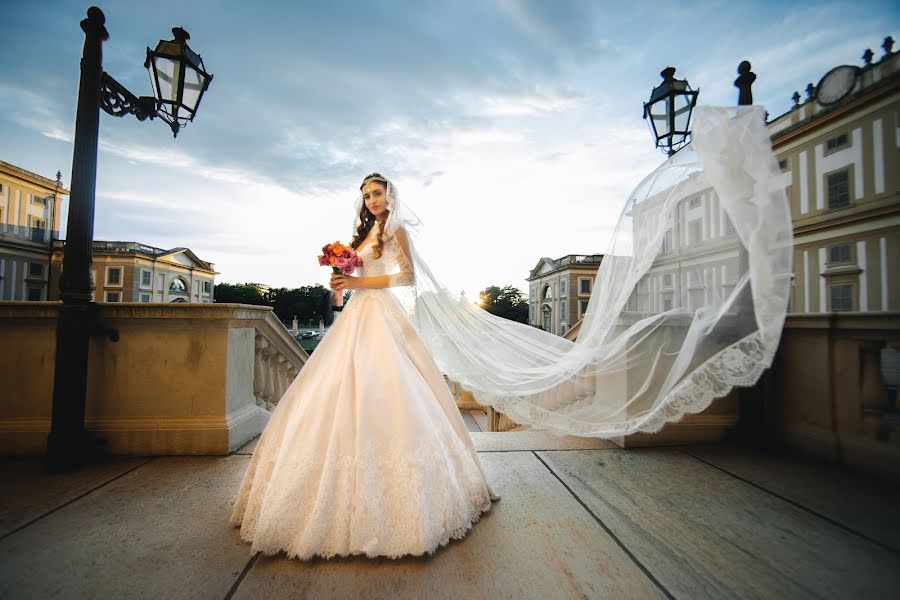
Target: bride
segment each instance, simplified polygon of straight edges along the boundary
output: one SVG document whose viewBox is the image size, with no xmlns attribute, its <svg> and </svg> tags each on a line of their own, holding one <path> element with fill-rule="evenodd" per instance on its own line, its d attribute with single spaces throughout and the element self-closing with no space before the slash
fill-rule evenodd
<svg viewBox="0 0 900 600">
<path fill-rule="evenodd" d="M 389 223 L 397 195 L 392 183 L 377 173 L 364 178 L 353 246 L 364 262 L 358 276 L 332 275 L 331 287 L 337 291 L 355 290 L 347 305 L 280 400 L 258 442 L 241 485 L 231 518 L 244 540 L 252 543 L 251 550 L 271 554 L 284 550 L 289 557 L 301 559 L 359 554 L 396 558 L 407 555 L 430 554 L 453 539 L 461 539 L 498 496 L 489 485 L 485 472 L 445 379 L 413 327 L 402 304 L 387 288 L 415 284 L 409 237 L 403 225 Z"/>
<path fill-rule="evenodd" d="M 764 107 L 697 107 L 692 141 L 647 176 L 629 196 L 586 301 L 578 298 L 580 319 L 574 340 L 493 315 L 452 293 L 433 275 L 417 243 L 422 223 L 398 198 L 394 184 L 376 173 L 365 178 L 358 198 L 353 246 L 365 262 L 358 276 L 333 275 L 331 285 L 336 291 L 355 290 L 345 309 L 275 408 L 245 474 L 231 519 L 254 549 L 271 555 L 281 550 L 296 558 L 358 554 L 393 557 L 429 553 L 466 533 L 498 497 L 491 488 L 443 374 L 516 423 L 556 434 L 609 438 L 659 431 L 664 425 L 703 410 L 737 386 L 752 386 L 775 357 L 790 295 L 793 248 L 792 223 L 779 168 L 771 148 Z M 553 282 L 532 297 L 532 308 L 551 318 L 563 315 Z"/>
</svg>

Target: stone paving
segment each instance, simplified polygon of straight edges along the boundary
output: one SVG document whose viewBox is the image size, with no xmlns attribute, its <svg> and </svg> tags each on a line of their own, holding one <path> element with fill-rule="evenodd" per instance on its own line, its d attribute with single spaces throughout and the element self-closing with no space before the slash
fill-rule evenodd
<svg viewBox="0 0 900 600">
<path fill-rule="evenodd" d="M 354 558 L 306 561 L 252 555 L 227 520 L 236 491 L 256 441 L 229 456 L 120 458 L 65 474 L 43 474 L 39 459 L 0 459 L 0 473 L 4 482 L 0 512 L 0 598 L 732 598 L 900 598 L 900 489 L 797 456 L 746 450 L 725 445 L 622 450 L 603 440 L 555 437 L 530 431 L 495 433 L 477 431 L 470 425 L 477 449 L 494 487 L 502 496 L 464 538 L 438 550 L 433 556 L 398 560 Z"/>
</svg>

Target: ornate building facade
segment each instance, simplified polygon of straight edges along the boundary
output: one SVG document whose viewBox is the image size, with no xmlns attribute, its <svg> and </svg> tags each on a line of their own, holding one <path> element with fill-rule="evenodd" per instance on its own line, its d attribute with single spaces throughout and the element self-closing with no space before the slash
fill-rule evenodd
<svg viewBox="0 0 900 600">
<path fill-rule="evenodd" d="M 870 49 L 863 56 L 863 66 L 839 65 L 824 75 L 816 86 L 809 84 L 804 102 L 795 92 L 793 108 L 769 123 L 773 146 L 783 173 L 794 224 L 794 277 L 790 311 L 794 313 L 818 313 L 843 311 L 880 312 L 900 310 L 900 54 L 892 50 L 893 40 L 887 38 L 883 45 L 884 55 L 876 62 Z"/>
<path fill-rule="evenodd" d="M 105 302 L 124 302 L 161 303 L 176 302 L 209 303 L 214 301 L 214 278 L 217 273 L 212 263 L 199 259 L 189 248 L 162 249 L 135 242 L 103 241 L 94 240 L 92 252 L 93 256 L 92 279 L 93 284 L 92 301 Z M 64 241 L 56 241 L 54 247 L 52 261 L 51 288 L 55 293 L 51 299 L 58 299 L 59 280 L 62 270 Z"/>
<path fill-rule="evenodd" d="M 564 335 L 571 325 L 579 320 L 587 309 L 597 271 L 603 258 L 601 254 L 592 255 L 568 255 L 555 260 L 545 257 L 540 259 L 526 279 L 529 283 L 529 324 L 559 335 Z"/>
</svg>

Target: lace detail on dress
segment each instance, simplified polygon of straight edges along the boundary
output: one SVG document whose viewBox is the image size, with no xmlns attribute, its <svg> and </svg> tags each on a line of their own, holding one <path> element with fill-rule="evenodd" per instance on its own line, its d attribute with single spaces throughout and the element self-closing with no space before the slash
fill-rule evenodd
<svg viewBox="0 0 900 600">
<path fill-rule="evenodd" d="M 411 286 L 415 284 L 415 279 L 412 266 L 405 253 L 397 241 L 395 237 L 392 237 L 389 246 L 393 261 L 397 264 L 400 270 L 396 273 L 389 276 L 389 287 L 404 286 Z"/>
<path fill-rule="evenodd" d="M 461 443 L 450 447 L 424 442 L 411 452 L 409 446 L 394 442 L 384 446 L 368 439 L 356 453 L 280 457 L 270 448 L 257 448 L 240 493 L 230 520 L 233 526 L 241 526 L 240 537 L 251 544 L 251 551 L 272 555 L 284 550 L 290 558 L 308 560 L 316 556 L 325 557 L 359 555 L 394 558 L 431 554 L 454 539 L 461 539 L 491 506 L 488 489 L 479 469 Z M 285 489 L 266 489 L 272 479 Z M 285 485 L 294 480 L 298 485 Z"/>
<path fill-rule="evenodd" d="M 411 286 L 415 284 L 415 278 L 414 269 L 408 255 L 403 246 L 407 244 L 405 231 L 399 230 L 393 235 L 387 236 L 383 239 L 382 257 L 375 258 L 372 251 L 377 234 L 374 230 L 358 249 L 358 252 L 363 259 L 363 265 L 358 274 L 364 277 L 370 276 L 389 275 L 388 287 Z"/>
</svg>

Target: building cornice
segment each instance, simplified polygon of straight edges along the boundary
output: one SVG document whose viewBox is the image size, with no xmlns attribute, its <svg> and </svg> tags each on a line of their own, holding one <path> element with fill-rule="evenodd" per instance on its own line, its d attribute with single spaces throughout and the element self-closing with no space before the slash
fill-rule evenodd
<svg viewBox="0 0 900 600">
<path fill-rule="evenodd" d="M 61 185 L 57 191 L 57 181 L 52 179 L 47 178 L 22 168 L 0 160 L 0 172 L 11 177 L 15 177 L 19 179 L 46 189 L 50 192 L 56 192 L 60 195 L 69 195 L 70 191 Z"/>
<path fill-rule="evenodd" d="M 900 75 L 895 74 L 879 85 L 870 89 L 862 95 L 846 103 L 825 112 L 819 113 L 771 135 L 772 149 L 776 150 L 794 140 L 809 134 L 813 130 L 825 126 L 880 100 L 900 90 Z"/>
</svg>

